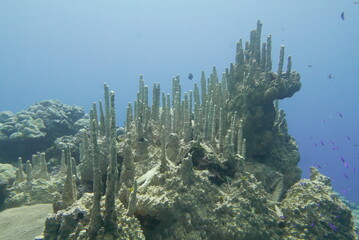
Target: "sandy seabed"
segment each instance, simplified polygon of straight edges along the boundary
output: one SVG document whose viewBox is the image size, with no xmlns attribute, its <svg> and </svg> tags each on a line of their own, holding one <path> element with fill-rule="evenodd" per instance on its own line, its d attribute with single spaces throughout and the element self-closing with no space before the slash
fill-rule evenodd
<svg viewBox="0 0 359 240">
<path fill-rule="evenodd" d="M 44 223 L 47 215 L 53 212 L 52 208 L 52 204 L 38 204 L 36 205 L 28 206 L 24 206 L 15 208 L 7 209 L 1 212 L 0 213 L 0 240 L 14 240 L 16 239 L 21 240 L 33 240 L 36 236 L 41 234 L 44 228 Z"/>
</svg>

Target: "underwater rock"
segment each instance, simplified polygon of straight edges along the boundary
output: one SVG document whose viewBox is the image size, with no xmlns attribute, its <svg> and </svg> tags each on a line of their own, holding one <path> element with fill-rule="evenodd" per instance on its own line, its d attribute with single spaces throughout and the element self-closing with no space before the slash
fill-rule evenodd
<svg viewBox="0 0 359 240">
<path fill-rule="evenodd" d="M 319 173 L 318 169 L 311 167 L 311 171 L 310 180 L 304 179 L 292 186 L 287 192 L 285 197 L 280 206 L 283 216 L 281 216 L 280 224 L 282 227 L 283 237 L 290 240 L 289 236 L 295 239 L 331 239 L 335 240 L 344 239 L 355 239 L 354 226 L 352 220 L 352 215 L 350 210 L 339 198 L 333 191 L 331 185 L 329 178 Z"/>
<path fill-rule="evenodd" d="M 77 162 L 77 165 L 80 161 L 79 162 L 80 155 L 80 151 L 79 146 L 82 140 L 82 131 L 78 132 L 73 135 L 68 135 L 56 138 L 57 139 L 53 142 L 52 146 L 47 149 L 46 150 L 46 155 L 49 159 L 48 168 L 52 170 L 55 170 L 57 165 L 58 166 L 61 162 L 61 154 L 62 150 L 67 149 L 67 146 L 71 146 L 71 156 L 74 157 Z"/>
<path fill-rule="evenodd" d="M 8 188 L 11 187 L 11 186 L 15 180 L 16 176 L 16 168 L 10 164 L 0 164 L 0 210 L 4 209 L 3 204 L 4 202 L 7 197 L 8 197 L 9 193 Z"/>
<path fill-rule="evenodd" d="M 176 134 L 172 133 L 168 136 L 168 138 L 166 146 L 166 152 L 167 158 L 171 161 L 176 163 L 178 160 L 180 141 L 179 137 Z"/>
<path fill-rule="evenodd" d="M 50 173 L 48 172 L 46 167 L 47 163 L 45 153 L 38 153 L 33 155 L 31 164 L 29 160 L 24 165 L 19 157 L 18 168 L 14 168 L 11 164 L 0 164 L 1 165 L 8 165 L 15 169 L 16 173 L 16 178 L 7 184 L 6 194 L 0 196 L 5 198 L 0 204 L 0 208 L 9 208 L 18 207 L 24 205 L 32 205 L 42 203 L 52 203 L 56 195 L 63 191 L 63 185 L 64 181 L 61 171 L 56 172 L 54 171 Z M 7 175 L 13 171 L 7 170 Z M 0 180 L 5 179 L 0 176 Z"/>
<path fill-rule="evenodd" d="M 193 181 L 191 185 L 182 182 L 181 175 L 174 173 L 168 175 L 156 174 L 152 180 L 152 183 L 146 193 L 140 194 L 138 201 L 138 206 L 135 215 L 140 221 L 143 227 L 146 239 L 281 239 L 275 234 L 276 228 L 268 228 L 265 226 L 275 225 L 276 218 L 271 205 L 267 199 L 268 195 L 254 176 L 247 173 L 245 174 L 246 178 L 240 179 L 229 184 L 224 184 L 219 187 L 211 182 L 208 178 L 208 170 L 198 171 L 194 170 Z"/>
<path fill-rule="evenodd" d="M 62 183 L 51 182 L 44 179 L 35 179 L 29 185 L 26 181 L 19 184 L 14 185 L 12 188 L 8 189 L 9 194 L 5 201 L 4 206 L 6 208 L 10 208 L 17 207 L 25 205 L 43 204 L 48 203 L 53 203 L 54 194 L 62 190 Z"/>
<path fill-rule="evenodd" d="M 88 231 L 91 213 L 92 201 L 92 194 L 86 193 L 70 207 L 64 210 L 59 211 L 56 215 L 53 214 L 46 219 L 43 239 L 47 240 L 60 239 L 90 239 Z M 119 235 L 117 239 L 132 239 L 136 240 L 145 239 L 139 220 L 132 216 L 128 216 L 122 204 L 117 200 L 116 206 L 116 211 L 119 215 L 117 217 L 118 228 L 117 231 Z M 106 234 L 104 229 L 102 226 L 97 234 L 97 239 L 115 239 Z M 104 201 L 102 201 L 100 205 L 105 206 Z"/>
<path fill-rule="evenodd" d="M 336 193 L 341 201 L 352 211 L 352 215 L 353 219 L 352 220 L 354 224 L 355 233 L 358 235 L 359 235 L 359 205 L 353 202 L 351 202 L 342 195 L 338 193 Z"/>
<path fill-rule="evenodd" d="M 56 138 L 66 135 L 73 135 L 83 123 L 77 123 L 77 121 L 84 117 L 84 112 L 80 107 L 63 104 L 56 100 L 45 100 L 30 106 L 26 111 L 22 111 L 15 114 L 8 112 L 0 112 L 0 162 L 14 162 L 20 155 L 24 160 L 32 158 L 30 156 L 38 151 L 43 151 L 52 145 Z"/>
</svg>

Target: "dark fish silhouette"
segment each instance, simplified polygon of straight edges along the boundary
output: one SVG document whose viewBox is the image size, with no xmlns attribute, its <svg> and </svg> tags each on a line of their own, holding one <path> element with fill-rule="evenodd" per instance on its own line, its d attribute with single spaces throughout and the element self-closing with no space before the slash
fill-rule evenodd
<svg viewBox="0 0 359 240">
<path fill-rule="evenodd" d="M 340 15 L 342 20 L 345 20 L 344 12 L 342 12 L 341 15 Z"/>
<path fill-rule="evenodd" d="M 308 67 L 313 67 L 313 65 L 308 65 Z"/>
<path fill-rule="evenodd" d="M 328 77 L 330 79 L 331 79 L 335 76 L 333 74 L 329 74 Z"/>
<path fill-rule="evenodd" d="M 192 80 L 193 79 L 193 75 L 194 74 L 190 73 L 189 72 L 188 79 Z"/>
</svg>

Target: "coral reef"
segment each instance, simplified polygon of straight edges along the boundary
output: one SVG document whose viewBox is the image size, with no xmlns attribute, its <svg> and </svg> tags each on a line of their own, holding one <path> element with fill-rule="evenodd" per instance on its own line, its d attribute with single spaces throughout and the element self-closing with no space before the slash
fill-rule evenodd
<svg viewBox="0 0 359 240">
<path fill-rule="evenodd" d="M 35 181 L 42 181 L 63 184 L 63 188 L 53 195 L 54 213 L 46 219 L 43 235 L 36 238 L 46 240 L 67 239 L 71 240 L 98 239 L 244 239 L 248 240 L 287 239 L 355 239 L 355 235 L 351 212 L 332 191 L 329 179 L 313 168 L 310 180 L 300 180 L 301 171 L 297 166 L 299 155 L 295 140 L 288 134 L 284 111 L 279 109 L 277 100 L 292 96 L 301 87 L 299 74 L 292 70 L 292 59 L 288 56 L 287 69 L 283 72 L 284 58 L 284 46 L 280 50 L 279 65 L 276 72 L 272 72 L 271 37 L 264 43 L 260 41 L 262 24 L 258 21 L 256 30 L 251 32 L 250 41 L 238 43 L 235 61 L 223 74 L 220 82 L 215 66 L 208 79 L 202 71 L 200 87 L 195 83 L 193 91 L 182 93 L 180 77 L 176 76 L 172 82 L 172 95 L 161 92 L 159 83 L 153 85 L 151 106 L 149 102 L 149 90 L 141 75 L 136 100 L 127 106 L 125 132 L 116 128 L 115 94 L 104 84 L 104 102 L 94 103 L 89 115 L 89 124 L 77 133 L 75 142 L 79 142 L 79 159 L 72 158 L 71 150 L 66 144 L 59 144 L 62 151 L 61 165 L 56 175 L 47 173 L 45 155 L 39 154 L 26 164 L 25 173 L 18 169 L 16 182 L 22 182 L 25 187 L 41 185 Z"/>
<path fill-rule="evenodd" d="M 287 192 L 286 196 L 281 204 L 282 218 L 281 224 L 283 231 L 283 235 L 285 239 L 317 239 L 319 235 L 321 239 L 356 239 L 352 236 L 355 235 L 353 230 L 354 226 L 350 209 L 341 201 L 339 200 L 338 195 L 334 193 L 331 187 L 330 179 L 320 174 L 316 168 L 312 167 L 311 172 L 310 179 L 304 179 L 292 186 Z"/>
<path fill-rule="evenodd" d="M 339 199 L 351 210 L 352 216 L 352 220 L 354 224 L 355 233 L 358 239 L 359 235 L 359 205 L 353 202 L 351 202 L 342 195 L 338 193 L 336 193 Z"/>
<path fill-rule="evenodd" d="M 8 197 L 9 193 L 9 189 L 12 185 L 16 178 L 16 168 L 10 164 L 0 164 L 0 210 L 4 209 L 3 204 L 5 200 Z"/>
<path fill-rule="evenodd" d="M 64 180 L 63 179 L 64 174 L 60 172 L 56 173 L 54 172 L 50 175 L 47 169 L 47 165 L 45 153 L 38 153 L 33 155 L 30 163 L 29 159 L 24 165 L 21 160 L 23 159 L 19 158 L 18 165 L 16 172 L 15 178 L 11 185 L 8 185 L 6 198 L 4 203 L 0 205 L 1 208 L 7 208 L 18 207 L 24 205 L 28 205 L 52 203 L 55 196 L 63 191 Z"/>
<path fill-rule="evenodd" d="M 39 151 L 42 152 L 53 145 L 56 138 L 66 135 L 72 135 L 85 126 L 87 122 L 83 120 L 84 114 L 82 108 L 75 106 L 70 106 L 55 100 L 45 100 L 30 106 L 26 111 L 22 111 L 15 114 L 11 112 L 0 112 L 0 162 L 6 163 L 15 162 L 18 156 L 20 156 L 25 160 L 30 159 L 33 154 Z"/>
</svg>

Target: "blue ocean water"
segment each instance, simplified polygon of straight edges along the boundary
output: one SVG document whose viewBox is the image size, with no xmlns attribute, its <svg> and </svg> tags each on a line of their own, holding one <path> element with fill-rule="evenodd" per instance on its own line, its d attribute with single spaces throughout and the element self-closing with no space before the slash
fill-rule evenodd
<svg viewBox="0 0 359 240">
<path fill-rule="evenodd" d="M 209 75 L 214 64 L 220 73 L 234 61 L 235 45 L 240 38 L 248 40 L 250 30 L 255 29 L 257 20 L 263 21 L 262 37 L 272 34 L 273 46 L 273 69 L 276 69 L 280 45 L 286 45 L 285 56 L 292 55 L 293 68 L 301 74 L 302 90 L 291 98 L 280 101 L 280 108 L 285 109 L 290 132 L 297 141 L 301 154 L 300 166 L 303 170 L 303 177 L 308 177 L 308 166 L 317 166 L 321 172 L 332 178 L 334 189 L 359 204 L 359 190 L 357 186 L 359 179 L 359 112 L 358 108 L 359 70 L 359 5 L 350 0 L 306 0 L 302 1 L 286 0 L 202 1 L 163 1 L 90 1 L 10 1 L 0 0 L 0 111 L 9 110 L 15 112 L 26 109 L 30 105 L 45 99 L 57 99 L 64 103 L 83 106 L 87 111 L 92 103 L 102 97 L 103 83 L 107 82 L 116 93 L 118 121 L 121 126 L 125 118 L 126 103 L 135 100 L 139 76 L 143 74 L 146 84 L 151 87 L 155 82 L 161 82 L 161 91 L 170 92 L 173 76 L 180 74 L 183 91 L 192 90 L 194 82 L 199 82 L 202 69 Z M 193 73 L 193 80 L 186 79 L 189 73 Z M 344 21 L 340 16 L 344 11 Z"/>
</svg>

